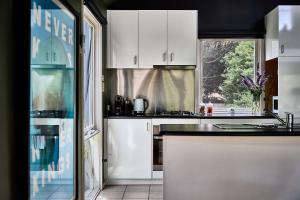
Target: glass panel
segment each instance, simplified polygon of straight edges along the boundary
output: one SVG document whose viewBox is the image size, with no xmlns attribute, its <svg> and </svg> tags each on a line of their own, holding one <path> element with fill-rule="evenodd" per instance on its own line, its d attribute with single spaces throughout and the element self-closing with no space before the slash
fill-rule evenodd
<svg viewBox="0 0 300 200">
<path fill-rule="evenodd" d="M 252 97 L 250 92 L 240 84 L 241 79 L 240 75 L 245 75 L 253 78 L 255 70 L 255 40 L 204 40 L 201 42 L 202 54 L 202 74 L 201 78 L 202 86 L 202 102 L 206 103 L 210 102 L 214 104 L 214 109 L 217 111 L 228 111 L 230 107 L 240 108 L 240 111 L 250 111 L 252 103 Z"/>
<path fill-rule="evenodd" d="M 101 164 L 100 156 L 102 152 L 101 152 L 99 148 L 101 145 L 101 138 L 100 134 L 97 134 L 86 140 L 84 144 L 85 146 L 84 156 L 85 164 L 85 199 L 87 200 L 95 198 L 96 195 L 100 188 L 101 180 L 100 170 Z"/>
<path fill-rule="evenodd" d="M 75 65 L 76 61 L 75 54 L 76 49 L 75 42 L 75 18 L 62 4 L 57 1 L 47 0 L 31 0 L 31 70 L 30 79 L 31 83 L 30 100 L 30 153 L 30 199 L 72 199 L 74 195 L 74 149 L 75 123 L 74 119 L 75 115 Z"/>
<path fill-rule="evenodd" d="M 85 128 L 92 128 L 93 126 L 93 84 L 94 86 L 93 79 L 94 55 L 94 29 L 92 25 L 85 18 L 84 23 L 84 33 L 85 37 L 84 52 L 84 122 Z"/>
</svg>

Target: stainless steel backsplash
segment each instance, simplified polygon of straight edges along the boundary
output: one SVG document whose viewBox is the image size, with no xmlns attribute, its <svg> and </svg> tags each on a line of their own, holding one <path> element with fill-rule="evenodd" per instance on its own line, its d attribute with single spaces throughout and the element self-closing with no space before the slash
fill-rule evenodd
<svg viewBox="0 0 300 200">
<path fill-rule="evenodd" d="M 109 81 L 105 82 L 109 84 L 106 88 L 110 90 L 106 93 L 111 97 L 109 97 L 111 105 L 113 106 L 115 95 L 122 95 L 123 97 L 127 97 L 131 100 L 137 97 L 143 97 L 149 100 L 149 106 L 145 113 L 158 113 L 164 111 L 179 110 L 194 111 L 195 103 L 195 69 L 189 69 L 180 70 L 176 69 L 145 69 L 109 69 L 107 72 Z"/>
</svg>

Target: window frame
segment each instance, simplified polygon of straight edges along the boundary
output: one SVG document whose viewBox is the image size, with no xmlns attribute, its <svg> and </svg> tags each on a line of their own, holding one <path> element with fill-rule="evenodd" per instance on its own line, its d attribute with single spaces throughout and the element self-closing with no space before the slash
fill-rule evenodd
<svg viewBox="0 0 300 200">
<path fill-rule="evenodd" d="M 261 73 L 264 68 L 264 40 L 255 38 L 211 38 L 207 39 L 203 38 L 204 39 L 198 39 L 197 43 L 198 51 L 197 56 L 198 60 L 197 65 L 198 65 L 196 74 L 196 85 L 198 85 L 198 87 L 196 87 L 196 93 L 198 97 L 198 99 L 196 99 L 196 111 L 198 111 L 199 105 L 202 101 L 202 99 L 204 91 L 202 78 L 203 74 L 203 45 L 202 41 L 254 41 L 255 43 L 254 56 L 255 56 L 254 61 L 254 78 L 256 78 L 256 76 L 257 72 Z M 260 103 L 260 111 L 262 111 L 263 110 L 265 105 L 263 103 L 264 91 L 262 92 Z M 228 111 L 222 111 L 220 110 L 230 109 L 227 107 L 219 107 L 222 109 L 216 111 L 219 113 L 228 113 Z M 257 70 L 257 63 L 261 67 Z M 246 109 L 250 109 L 251 111 L 251 108 L 245 108 L 246 111 Z M 241 108 L 239 107 L 233 107 L 236 108 Z M 236 111 L 236 113 L 240 113 L 238 112 Z"/>
<path fill-rule="evenodd" d="M 92 49 L 93 63 L 91 71 L 92 79 L 92 124 L 87 125 L 87 127 L 84 123 L 84 135 L 89 135 L 93 133 L 99 132 L 102 128 L 102 120 L 101 122 L 102 116 L 102 86 L 102 31 L 102 26 L 92 13 L 88 8 L 89 7 L 84 6 L 83 9 L 83 21 L 85 21 L 90 25 L 93 27 L 93 44 Z"/>
</svg>

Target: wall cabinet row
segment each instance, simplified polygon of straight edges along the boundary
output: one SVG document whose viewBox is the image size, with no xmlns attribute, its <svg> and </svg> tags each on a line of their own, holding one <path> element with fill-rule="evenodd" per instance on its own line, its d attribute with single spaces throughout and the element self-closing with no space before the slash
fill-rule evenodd
<svg viewBox="0 0 300 200">
<path fill-rule="evenodd" d="M 196 65 L 197 23 L 197 11 L 175 10 L 110 10 L 108 13 L 108 68 L 151 68 L 155 65 Z"/>
</svg>

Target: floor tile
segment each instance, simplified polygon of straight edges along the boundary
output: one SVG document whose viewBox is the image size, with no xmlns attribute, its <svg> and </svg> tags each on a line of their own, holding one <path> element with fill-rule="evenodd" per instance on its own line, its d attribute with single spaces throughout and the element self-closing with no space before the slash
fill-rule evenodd
<svg viewBox="0 0 300 200">
<path fill-rule="evenodd" d="M 149 197 L 149 193 L 148 191 L 140 192 L 142 191 L 138 192 L 131 192 L 126 190 L 125 194 L 124 195 L 124 199 L 142 199 L 147 198 Z"/>
<path fill-rule="evenodd" d="M 150 188 L 150 192 L 162 192 L 163 190 L 163 185 L 151 185 Z"/>
<path fill-rule="evenodd" d="M 105 191 L 102 191 L 98 197 L 96 198 L 99 199 L 122 199 L 124 194 L 124 192 L 120 192 L 108 191 L 109 192 Z"/>
<path fill-rule="evenodd" d="M 126 185 L 107 185 L 109 186 L 104 186 L 106 187 L 102 190 L 105 191 L 109 191 L 120 192 L 124 192 L 126 188 Z"/>
<path fill-rule="evenodd" d="M 163 192 L 150 192 L 149 198 L 154 199 L 162 199 L 163 197 Z"/>
<path fill-rule="evenodd" d="M 130 199 L 129 199 L 125 198 L 127 199 L 124 198 L 123 200 L 148 200 L 148 198 L 139 199 L 141 198 L 137 199 L 133 199 L 132 198 Z"/>
<path fill-rule="evenodd" d="M 150 187 L 150 185 L 128 185 L 126 189 L 126 193 L 127 191 L 132 192 L 148 192 Z"/>
</svg>

